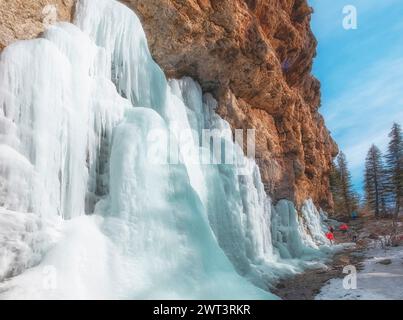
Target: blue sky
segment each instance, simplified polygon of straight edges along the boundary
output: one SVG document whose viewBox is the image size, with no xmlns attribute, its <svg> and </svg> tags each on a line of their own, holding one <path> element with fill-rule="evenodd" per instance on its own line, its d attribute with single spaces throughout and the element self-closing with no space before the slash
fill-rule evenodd
<svg viewBox="0 0 403 320">
<path fill-rule="evenodd" d="M 388 140 L 387 136 L 393 122 L 403 123 L 403 0 L 309 0 L 310 5 L 314 8 L 315 12 L 312 18 L 312 28 L 318 40 L 318 53 L 315 60 L 313 73 L 322 82 L 322 106 L 320 110 L 326 120 L 327 125 L 340 148 L 346 153 L 352 173 L 354 186 L 357 190 L 361 191 L 364 164 L 367 150 L 373 142 L 386 151 Z M 356 30 L 344 30 L 342 22 L 345 16 L 342 9 L 347 5 L 353 5 L 357 10 L 358 24 Z"/>
</svg>

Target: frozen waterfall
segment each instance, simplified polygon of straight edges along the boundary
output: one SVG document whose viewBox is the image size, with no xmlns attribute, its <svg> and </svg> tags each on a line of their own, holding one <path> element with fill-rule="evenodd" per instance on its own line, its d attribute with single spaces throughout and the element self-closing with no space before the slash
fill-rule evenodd
<svg viewBox="0 0 403 320">
<path fill-rule="evenodd" d="M 330 251 L 321 216 L 310 200 L 306 201 L 299 214 L 292 203 L 284 200 L 274 205 L 265 192 L 258 167 L 233 140 L 230 125 L 215 113 L 217 103 L 210 94 L 203 94 L 199 85 L 190 78 L 168 81 L 149 53 L 146 38 L 139 20 L 131 10 L 114 0 L 78 0 L 74 24 L 62 23 L 52 26 L 38 39 L 18 42 L 5 49 L 0 58 L 0 282 L 0 298 L 14 298 L 183 299 L 275 299 L 267 290 L 276 278 L 300 271 Z M 219 145 L 231 146 L 235 163 L 222 164 L 215 153 L 201 144 L 205 129 L 216 131 Z M 200 158 L 213 160 L 212 164 L 202 162 Z"/>
</svg>

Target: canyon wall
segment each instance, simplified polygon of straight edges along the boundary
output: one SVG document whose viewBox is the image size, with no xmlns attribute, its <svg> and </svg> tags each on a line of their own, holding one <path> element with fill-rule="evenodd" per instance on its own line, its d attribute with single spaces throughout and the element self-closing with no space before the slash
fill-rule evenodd
<svg viewBox="0 0 403 320">
<path fill-rule="evenodd" d="M 329 172 L 332 159 L 337 153 L 337 147 L 330 135 L 318 110 L 320 103 L 320 83 L 310 74 L 316 47 L 316 41 L 310 29 L 310 16 L 312 11 L 305 0 L 122 0 L 126 5 L 133 9 L 140 18 L 146 31 L 151 52 L 168 77 L 190 76 L 200 82 L 205 92 L 211 92 L 219 102 L 218 112 L 235 128 L 244 129 L 255 128 L 257 146 L 256 155 L 268 193 L 276 200 L 289 199 L 300 205 L 303 200 L 312 197 L 315 203 L 325 209 L 332 208 L 332 198 L 329 189 Z M 28 39 L 37 36 L 49 24 L 57 20 L 70 21 L 74 10 L 74 0 L 0 0 L 0 50 L 16 39 Z"/>
</svg>

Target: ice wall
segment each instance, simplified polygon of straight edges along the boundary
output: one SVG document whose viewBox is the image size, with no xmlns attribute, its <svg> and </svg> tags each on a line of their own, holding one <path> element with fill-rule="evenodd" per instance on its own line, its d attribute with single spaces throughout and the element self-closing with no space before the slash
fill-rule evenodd
<svg viewBox="0 0 403 320">
<path fill-rule="evenodd" d="M 313 204 L 312 200 L 305 201 L 301 210 L 302 214 L 300 216 L 291 202 L 284 200 L 280 200 L 275 207 L 276 214 L 272 217 L 273 244 L 276 250 L 283 259 L 301 259 L 308 260 L 317 258 L 323 256 L 324 252 L 319 251 L 320 247 L 331 245 L 326 237 L 324 231 L 324 225 L 317 210 Z"/>
<path fill-rule="evenodd" d="M 264 190 L 259 170 L 253 159 L 245 157 L 242 149 L 233 141 L 230 126 L 215 113 L 216 102 L 210 94 L 203 95 L 200 87 L 190 78 L 168 82 L 148 51 L 147 42 L 139 20 L 128 8 L 113 0 L 80 0 L 77 5 L 75 24 L 59 24 L 48 29 L 40 39 L 16 43 L 5 50 L 0 59 L 0 207 L 0 279 L 18 274 L 28 267 L 37 266 L 0 285 L 3 297 L 14 298 L 274 298 L 255 286 L 266 289 L 277 277 L 300 271 L 305 262 L 322 256 L 320 248 L 327 245 L 319 215 L 312 203 L 307 201 L 299 216 L 291 202 L 282 201 L 274 206 Z M 234 150 L 235 164 L 207 164 L 195 160 L 195 154 L 214 159 L 214 153 L 201 144 L 203 129 L 216 130 L 219 141 Z M 172 143 L 178 148 L 177 158 L 166 149 Z"/>
<path fill-rule="evenodd" d="M 97 47 L 77 28 L 68 24 L 60 24 L 49 29 L 41 39 L 19 42 L 5 49 L 1 56 L 0 67 L 0 103 L 2 107 L 0 117 L 0 148 L 2 148 L 0 166 L 0 206 L 7 210 L 22 213 L 37 225 L 57 224 L 60 219 L 68 219 L 85 214 L 86 206 L 95 201 L 93 195 L 102 187 L 99 162 L 102 147 L 111 137 L 111 129 L 123 115 L 123 110 L 131 105 L 117 93 L 115 87 L 108 77 L 110 63 L 101 48 Z M 11 240 L 0 250 L 12 251 L 15 256 L 20 250 Z M 3 270 L 1 277 L 21 267 L 10 266 L 8 271 Z M 38 251 L 38 246 L 31 244 L 26 250 Z M 26 267 L 32 264 L 28 257 L 22 262 Z M 8 228 L 4 223 L 0 228 Z"/>
</svg>

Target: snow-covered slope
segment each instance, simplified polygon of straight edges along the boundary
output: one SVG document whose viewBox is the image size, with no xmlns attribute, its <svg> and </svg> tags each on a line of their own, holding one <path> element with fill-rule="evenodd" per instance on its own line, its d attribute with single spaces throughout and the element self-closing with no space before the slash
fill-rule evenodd
<svg viewBox="0 0 403 320">
<path fill-rule="evenodd" d="M 322 300 L 403 300 L 403 251 L 401 247 L 395 247 L 386 249 L 380 248 L 372 248 L 365 252 L 364 269 L 358 272 L 356 280 L 357 288 L 353 289 L 343 287 L 343 279 L 331 279 L 322 289 L 315 299 Z M 386 264 L 381 262 L 386 261 Z"/>
</svg>

